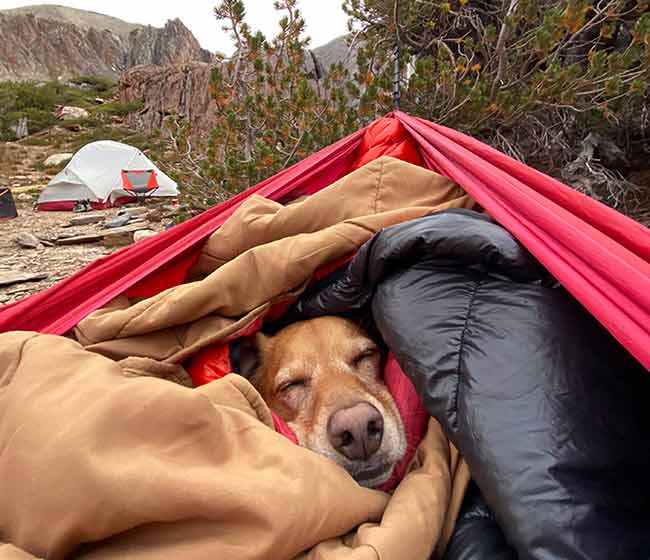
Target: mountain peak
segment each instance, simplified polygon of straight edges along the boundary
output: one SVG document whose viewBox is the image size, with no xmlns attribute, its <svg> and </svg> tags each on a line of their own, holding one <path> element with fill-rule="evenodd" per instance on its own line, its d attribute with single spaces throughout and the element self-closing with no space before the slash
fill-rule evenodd
<svg viewBox="0 0 650 560">
<path fill-rule="evenodd" d="M 65 79 L 82 75 L 94 75 L 116 79 L 126 70 L 136 65 L 145 64 L 165 65 L 197 61 L 209 62 L 213 60 L 212 54 L 202 48 L 190 30 L 178 19 L 170 20 L 161 28 L 129 23 L 113 17 L 87 11 L 53 5 L 39 5 L 0 11 L 0 80 L 36 80 Z"/>
<path fill-rule="evenodd" d="M 144 27 L 143 25 L 131 23 L 125 21 L 118 18 L 95 12 L 73 8 L 52 4 L 41 4 L 3 10 L 0 10 L 0 15 L 14 16 L 15 15 L 31 15 L 37 18 L 42 18 L 74 25 L 84 30 L 93 28 L 99 31 L 107 30 L 116 35 L 123 37 L 128 36 L 131 31 Z"/>
</svg>

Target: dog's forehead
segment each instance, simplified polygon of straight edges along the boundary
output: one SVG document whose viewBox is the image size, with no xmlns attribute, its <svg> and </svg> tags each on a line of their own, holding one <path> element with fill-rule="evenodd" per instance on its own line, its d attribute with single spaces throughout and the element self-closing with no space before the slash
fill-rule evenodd
<svg viewBox="0 0 650 560">
<path fill-rule="evenodd" d="M 340 352 L 357 350 L 374 343 L 363 330 L 350 321 L 337 317 L 322 317 L 292 324 L 271 338 L 275 351 L 303 356 L 311 351 L 321 354 L 327 350 Z"/>
</svg>

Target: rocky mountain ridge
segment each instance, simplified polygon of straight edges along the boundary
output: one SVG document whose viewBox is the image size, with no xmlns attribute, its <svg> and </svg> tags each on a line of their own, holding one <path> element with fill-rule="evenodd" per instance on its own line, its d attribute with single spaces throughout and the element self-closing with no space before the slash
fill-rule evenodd
<svg viewBox="0 0 650 560">
<path fill-rule="evenodd" d="M 143 109 L 127 116 L 127 124 L 136 129 L 148 132 L 164 128 L 164 120 L 172 114 L 188 119 L 192 126 L 192 137 L 205 139 L 213 126 L 216 107 L 210 92 L 210 79 L 212 64 L 194 61 L 181 64 L 162 66 L 144 65 L 135 67 L 124 73 L 118 84 L 119 98 L 122 103 L 140 102 Z M 357 48 L 348 48 L 346 36 L 341 36 L 320 47 L 311 50 L 307 59 L 308 70 L 316 78 L 322 77 L 331 64 L 343 62 L 352 76 L 355 70 Z"/>
<path fill-rule="evenodd" d="M 144 25 L 127 22 L 118 18 L 91 11 L 50 4 L 42 4 L 40 5 L 33 5 L 9 9 L 0 10 L 0 14 L 8 16 L 23 15 L 32 15 L 38 18 L 44 19 L 48 19 L 65 23 L 73 24 L 83 29 L 87 29 L 94 28 L 100 30 L 108 30 L 115 34 L 126 38 L 131 31 L 144 27 Z"/>
<path fill-rule="evenodd" d="M 11 80 L 15 81 L 65 79 L 81 75 L 91 75 L 117 79 L 128 69 L 138 65 L 159 65 L 180 64 L 192 61 L 210 62 L 214 57 L 210 52 L 202 48 L 190 30 L 178 19 L 170 20 L 161 28 L 128 23 L 118 19 L 99 14 L 55 6 L 38 6 L 26 8 L 0 11 L 0 80 Z"/>
</svg>

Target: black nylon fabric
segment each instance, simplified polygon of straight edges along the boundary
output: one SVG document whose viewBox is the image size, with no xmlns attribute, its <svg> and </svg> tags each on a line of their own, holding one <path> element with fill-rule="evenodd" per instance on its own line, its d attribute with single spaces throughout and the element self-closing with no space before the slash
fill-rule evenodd
<svg viewBox="0 0 650 560">
<path fill-rule="evenodd" d="M 437 418 L 469 464 L 472 476 L 519 559 L 650 559 L 650 376 L 543 268 L 508 232 L 481 214 L 464 210 L 450 210 L 385 229 L 364 245 L 345 270 L 329 284 L 307 294 L 294 308 L 292 318 L 344 313 L 370 306 L 379 331 L 422 397 L 428 411 Z M 454 560 L 485 558 L 459 555 Z"/>
<path fill-rule="evenodd" d="M 472 481 L 467 490 L 462 507 L 457 520 L 455 530 L 445 552 L 444 560 L 518 560 L 515 552 L 507 543 L 504 535 L 491 512 L 485 503 L 476 484 Z"/>
</svg>

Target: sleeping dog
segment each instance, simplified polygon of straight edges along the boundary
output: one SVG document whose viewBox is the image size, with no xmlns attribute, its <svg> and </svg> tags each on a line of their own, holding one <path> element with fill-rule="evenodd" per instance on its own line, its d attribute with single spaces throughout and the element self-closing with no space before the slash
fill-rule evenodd
<svg viewBox="0 0 650 560">
<path fill-rule="evenodd" d="M 406 451 L 406 436 L 400 415 L 393 399 L 382 380 L 383 357 L 378 345 L 355 323 L 339 317 L 327 316 L 291 324 L 271 337 L 260 333 L 242 342 L 240 349 L 240 372 L 248 378 L 271 409 L 279 415 L 295 433 L 300 445 L 326 456 L 344 467 L 361 486 L 379 487 L 390 478 L 394 468 Z"/>
</svg>

